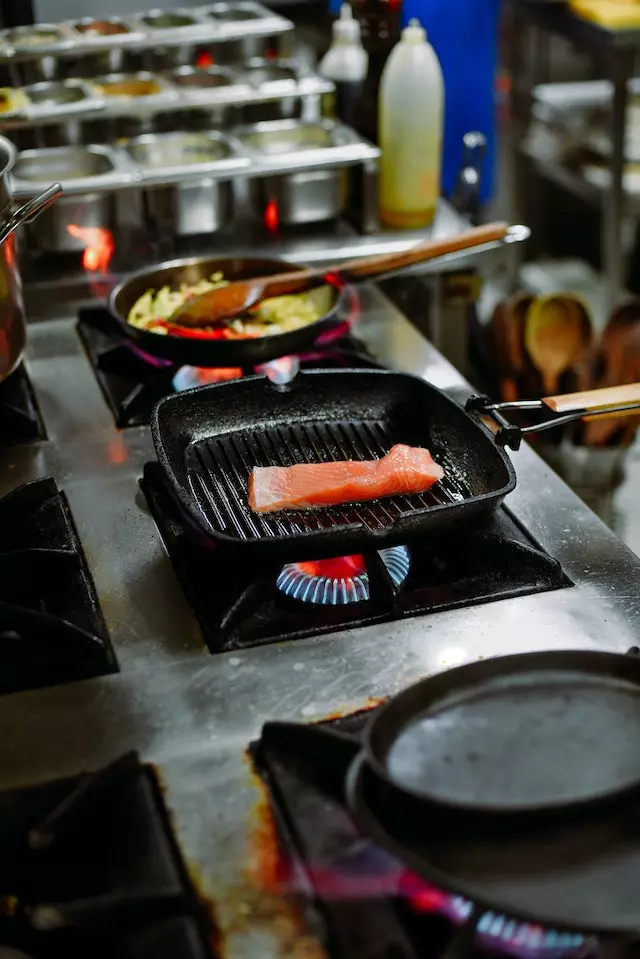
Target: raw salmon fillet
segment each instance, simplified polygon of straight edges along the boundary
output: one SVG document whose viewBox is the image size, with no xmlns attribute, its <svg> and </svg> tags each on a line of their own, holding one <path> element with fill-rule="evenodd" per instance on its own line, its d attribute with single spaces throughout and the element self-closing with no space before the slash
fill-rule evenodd
<svg viewBox="0 0 640 959">
<path fill-rule="evenodd" d="M 310 464 L 298 464 L 291 467 L 255 467 L 249 479 L 249 505 L 254 512 L 270 512 L 291 509 L 309 509 L 370 500 L 401 494 L 415 494 L 424 492 L 445 475 L 442 467 L 435 463 L 428 449 L 397 444 L 380 460 L 366 461 L 347 461 Z"/>
</svg>

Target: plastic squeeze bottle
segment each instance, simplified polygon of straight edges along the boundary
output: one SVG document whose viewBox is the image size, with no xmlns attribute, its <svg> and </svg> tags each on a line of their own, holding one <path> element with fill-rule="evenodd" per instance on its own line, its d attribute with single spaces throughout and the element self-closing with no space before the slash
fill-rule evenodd
<svg viewBox="0 0 640 959">
<path fill-rule="evenodd" d="M 379 142 L 382 152 L 380 164 L 379 211 L 381 220 L 388 225 L 400 228 L 417 228 L 430 224 L 434 218 L 440 192 L 444 96 L 443 78 L 438 59 L 417 19 L 412 19 L 402 32 L 400 41 L 391 52 L 382 74 L 379 101 Z"/>
<path fill-rule="evenodd" d="M 337 114 L 347 124 L 353 126 L 357 113 L 368 68 L 368 55 L 362 44 L 360 23 L 353 17 L 351 6 L 347 3 L 343 3 L 340 12 L 340 16 L 333 22 L 331 46 L 320 62 L 318 70 L 321 75 L 334 82 L 336 86 Z"/>
</svg>

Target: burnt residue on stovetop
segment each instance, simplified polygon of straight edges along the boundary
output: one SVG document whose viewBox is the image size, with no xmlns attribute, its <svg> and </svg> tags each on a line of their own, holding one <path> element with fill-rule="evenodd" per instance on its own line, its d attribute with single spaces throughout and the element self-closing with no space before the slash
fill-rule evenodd
<svg viewBox="0 0 640 959">
<path fill-rule="evenodd" d="M 278 838 L 280 852 L 277 875 L 289 894 L 306 895 L 308 901 L 307 916 L 318 937 L 322 940 L 328 954 L 345 959 L 417 959 L 441 955 L 452 935 L 452 926 L 440 917 L 429 916 L 428 926 L 414 930 L 407 927 L 407 908 L 400 895 L 403 868 L 360 834 L 346 807 L 342 787 L 347 767 L 339 754 L 332 770 L 316 757 L 258 742 L 251 745 L 251 754 L 257 772 L 265 784 Z M 327 728 L 358 737 L 366 725 L 371 710 L 363 710 L 322 724 Z M 424 949 L 414 946 L 412 930 L 420 941 L 424 934 Z"/>
</svg>

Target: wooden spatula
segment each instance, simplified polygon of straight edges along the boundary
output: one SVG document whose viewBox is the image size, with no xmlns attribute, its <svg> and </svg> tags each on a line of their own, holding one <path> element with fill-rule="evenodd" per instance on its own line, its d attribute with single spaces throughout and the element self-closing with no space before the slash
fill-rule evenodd
<svg viewBox="0 0 640 959">
<path fill-rule="evenodd" d="M 192 327 L 213 326 L 225 320 L 241 315 L 264 299 L 276 296 L 300 293 L 328 282 L 328 274 L 337 275 L 347 283 L 370 279 L 425 261 L 476 246 L 503 239 L 509 230 L 506 223 L 492 223 L 463 233 L 454 237 L 424 242 L 404 252 L 362 258 L 345 263 L 335 270 L 324 268 L 312 269 L 234 281 L 223 287 L 193 298 L 177 309 L 169 319 L 169 323 Z"/>
</svg>

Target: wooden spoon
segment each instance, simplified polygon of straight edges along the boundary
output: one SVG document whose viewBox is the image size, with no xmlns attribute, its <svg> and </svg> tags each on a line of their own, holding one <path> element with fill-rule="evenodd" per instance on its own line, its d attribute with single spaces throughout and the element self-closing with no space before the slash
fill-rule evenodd
<svg viewBox="0 0 640 959">
<path fill-rule="evenodd" d="M 527 312 L 534 298 L 532 294 L 518 292 L 496 307 L 490 323 L 490 339 L 500 376 L 500 391 L 502 399 L 506 401 L 514 401 L 522 396 L 522 389 L 521 377 L 527 366 L 528 362 L 524 347 L 524 337 Z"/>
<path fill-rule="evenodd" d="M 525 330 L 525 347 L 534 365 L 542 376 L 544 392 L 550 394 L 558 393 L 558 383 L 560 375 L 571 367 L 583 363 L 591 345 L 592 331 L 589 317 L 583 306 L 574 299 L 559 295 L 537 299 L 528 311 Z"/>
<path fill-rule="evenodd" d="M 226 286 L 192 298 L 176 310 L 169 319 L 170 323 L 188 326 L 211 326 L 242 314 L 265 298 L 303 292 L 326 283 L 328 273 L 347 282 L 369 279 L 425 261 L 476 246 L 504 239 L 508 231 L 507 223 L 493 223 L 464 232 L 454 237 L 427 241 L 402 252 L 362 258 L 348 262 L 335 270 L 319 268 L 233 281 Z"/>
<path fill-rule="evenodd" d="M 640 301 L 634 300 L 615 311 L 611 317 L 602 335 L 599 351 L 600 361 L 600 374 L 596 383 L 599 387 L 622 385 L 640 380 Z M 640 417 L 630 420 L 594 420 L 586 425 L 584 435 L 584 443 L 589 446 L 628 445 L 632 442 Z"/>
</svg>

